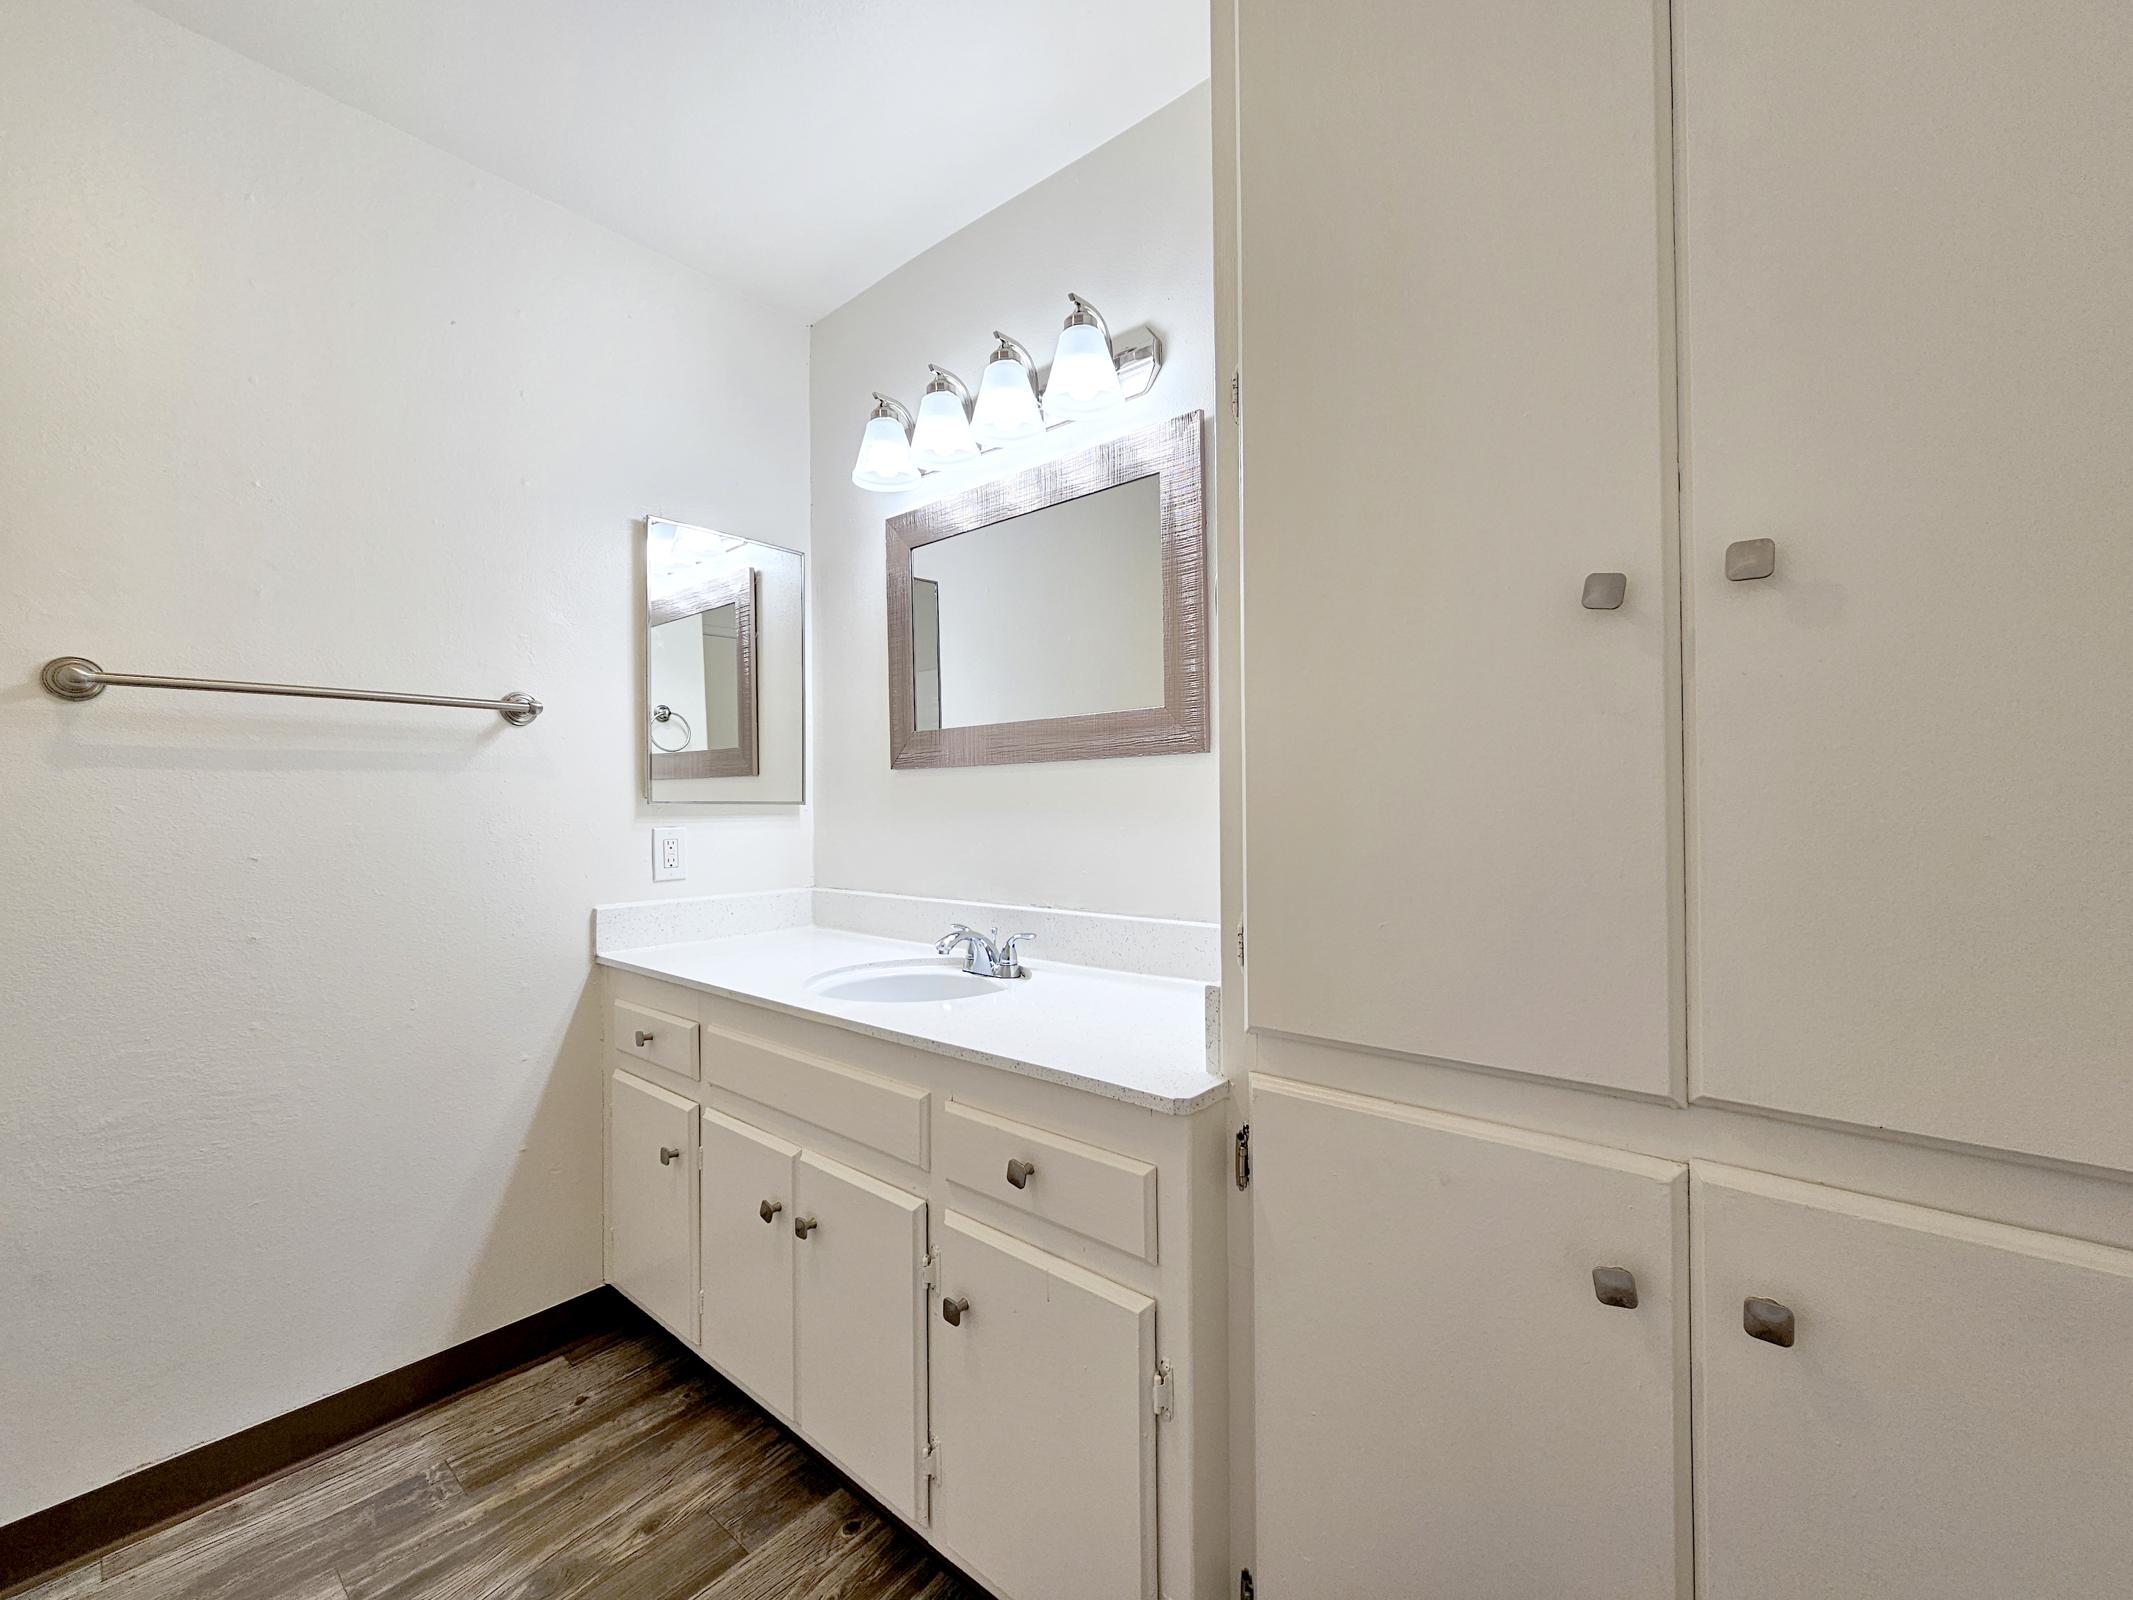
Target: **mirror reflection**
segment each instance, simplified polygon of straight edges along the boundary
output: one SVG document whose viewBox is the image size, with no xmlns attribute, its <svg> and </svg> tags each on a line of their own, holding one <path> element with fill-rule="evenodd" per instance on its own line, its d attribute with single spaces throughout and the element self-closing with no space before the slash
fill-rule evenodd
<svg viewBox="0 0 2133 1600">
<path fill-rule="evenodd" d="M 804 558 L 796 552 L 660 519 L 648 519 L 646 536 L 645 739 L 647 798 L 660 801 L 791 803 L 802 799 L 801 617 L 804 606 Z"/>
<path fill-rule="evenodd" d="M 654 755 L 720 754 L 737 774 L 753 774 L 756 762 L 752 715 L 742 716 L 743 694 L 752 695 L 752 686 L 744 683 L 741 635 L 742 602 L 733 599 L 650 627 L 648 645 L 648 678 L 654 703 L 652 743 Z M 751 589 L 755 573 L 747 574 Z"/>
<path fill-rule="evenodd" d="M 1159 476 L 1149 475 L 921 546 L 911 552 L 911 652 L 916 730 L 926 731 L 1153 708 L 1163 704 L 1163 554 Z"/>
<path fill-rule="evenodd" d="M 977 485 L 886 521 L 890 761 L 897 770 L 1202 753 L 1210 748 L 1207 574 L 1200 467 L 1202 415 L 1192 412 Z"/>
</svg>

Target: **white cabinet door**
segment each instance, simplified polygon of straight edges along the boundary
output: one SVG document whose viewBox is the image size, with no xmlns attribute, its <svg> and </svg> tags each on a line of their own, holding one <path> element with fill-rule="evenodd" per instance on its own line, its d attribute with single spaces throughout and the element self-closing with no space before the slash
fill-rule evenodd
<svg viewBox="0 0 2133 1600">
<path fill-rule="evenodd" d="M 1687 1600 L 1690 1582 L 1685 1169 L 1674 1164 L 1255 1075 L 1252 1114 L 1258 1586 L 1264 1593 L 1324 1600 L 1383 1600 L 1389 1596 Z M 1634 1278 L 1635 1308 L 1601 1303 L 1593 1275 L 1598 1268 L 1626 1269 Z"/>
<path fill-rule="evenodd" d="M 1677 611 L 1673 510 L 1668 6 L 1661 0 L 1371 0 L 1240 0 L 1242 496 L 1250 1025 L 1659 1096 L 1676 1089 L 1679 889 Z M 1583 608 L 1589 573 L 1627 576 L 1619 610 Z"/>
<path fill-rule="evenodd" d="M 609 1281 L 657 1320 L 690 1343 L 697 1342 L 697 1251 L 696 1247 L 697 1107 L 690 1101 L 617 1069 L 610 1077 L 608 1159 Z"/>
<path fill-rule="evenodd" d="M 923 1258 L 927 1247 L 926 1201 L 808 1151 L 798 1161 L 791 1222 L 797 1330 L 796 1413 L 798 1423 L 840 1466 L 905 1517 L 922 1520 L 925 1506 L 919 1492 L 926 1410 Z"/>
<path fill-rule="evenodd" d="M 798 1147 L 711 1109 L 702 1111 L 702 1216 L 703 1354 L 784 1419 L 794 1418 L 794 1181 Z"/>
<path fill-rule="evenodd" d="M 932 1335 L 933 1429 L 940 1442 L 940 1475 L 934 1491 L 935 1531 L 984 1580 L 1019 1600 L 1123 1599 L 1156 1596 L 1155 1433 L 1151 1384 L 1157 1360 L 1154 1301 L 951 1211 L 940 1243 L 943 1322 Z"/>
<path fill-rule="evenodd" d="M 2133 733 L 2133 476 L 2133 116 L 2133 7 L 2120 0 L 1699 0 L 1683 4 L 1687 506 L 1692 602 L 1692 795 L 1699 1097 L 2133 1170 Z M 1765 537 L 1777 545 L 1774 577 L 1728 582 L 1726 547 Z"/>
<path fill-rule="evenodd" d="M 1699 1591 L 1704 1600 L 1767 1600 L 1771 1596 L 1871 1596 L 1875 1600 L 2090 1600 L 2127 1593 L 2133 1560 L 2133 1254 L 1792 1181 L 1698 1164 L 1694 1193 Z M 1794 1321 L 1789 1349 L 1748 1335 L 1743 1307 L 1751 1297 L 1788 1308 Z"/>
</svg>

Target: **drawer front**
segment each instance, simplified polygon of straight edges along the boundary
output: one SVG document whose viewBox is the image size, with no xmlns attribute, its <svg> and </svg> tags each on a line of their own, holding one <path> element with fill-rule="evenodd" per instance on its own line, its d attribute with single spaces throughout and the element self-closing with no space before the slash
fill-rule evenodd
<svg viewBox="0 0 2133 1600">
<path fill-rule="evenodd" d="M 940 1159 L 944 1173 L 962 1187 L 1154 1263 L 1157 1259 L 1156 1169 L 1152 1164 L 952 1101 L 942 1118 Z"/>
<path fill-rule="evenodd" d="M 615 1000 L 612 1007 L 610 1039 L 622 1051 L 692 1079 L 699 1077 L 697 1022 L 624 1000 Z"/>
<path fill-rule="evenodd" d="M 772 1045 L 747 1036 L 706 1027 L 703 1050 L 703 1080 L 919 1168 L 928 1167 L 927 1122 L 930 1095 L 924 1089 Z"/>
</svg>

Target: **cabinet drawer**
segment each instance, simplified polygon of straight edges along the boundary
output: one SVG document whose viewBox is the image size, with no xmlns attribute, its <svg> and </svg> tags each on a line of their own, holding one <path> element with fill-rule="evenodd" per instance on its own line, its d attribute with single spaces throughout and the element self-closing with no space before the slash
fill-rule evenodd
<svg viewBox="0 0 2133 1600">
<path fill-rule="evenodd" d="M 924 1170 L 927 1165 L 927 1119 L 930 1096 L 928 1091 L 865 1071 L 774 1046 L 762 1040 L 713 1028 L 705 1029 L 704 1080 Z"/>
<path fill-rule="evenodd" d="M 698 1077 L 698 1023 L 625 1000 L 613 1001 L 610 1039 L 617 1049 L 692 1079 Z"/>
<path fill-rule="evenodd" d="M 952 1101 L 946 1108 L 941 1129 L 941 1166 L 950 1180 L 968 1189 L 1154 1263 L 1157 1258 L 1156 1168 L 1151 1164 Z"/>
</svg>

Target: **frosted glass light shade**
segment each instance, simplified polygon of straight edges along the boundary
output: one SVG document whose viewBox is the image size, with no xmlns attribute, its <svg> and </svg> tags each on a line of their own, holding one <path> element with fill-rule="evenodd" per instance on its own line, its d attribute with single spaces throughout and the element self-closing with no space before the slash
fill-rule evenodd
<svg viewBox="0 0 2133 1600">
<path fill-rule="evenodd" d="M 1039 436 L 1045 428 L 1029 367 L 1010 356 L 990 361 L 981 379 L 975 403 L 972 427 L 976 440 L 984 445 L 1003 446 Z"/>
<path fill-rule="evenodd" d="M 852 475 L 854 485 L 863 489 L 884 492 L 904 489 L 918 484 L 921 475 L 902 423 L 893 416 L 875 416 L 868 420 Z"/>
<path fill-rule="evenodd" d="M 949 390 L 931 390 L 922 397 L 910 443 L 911 453 L 919 467 L 936 470 L 976 459 L 980 451 L 961 397 Z"/>
<path fill-rule="evenodd" d="M 1110 411 L 1123 403 L 1122 387 L 1106 336 L 1098 326 L 1078 322 L 1062 329 L 1044 395 L 1044 410 L 1055 419 L 1088 418 Z"/>
</svg>

